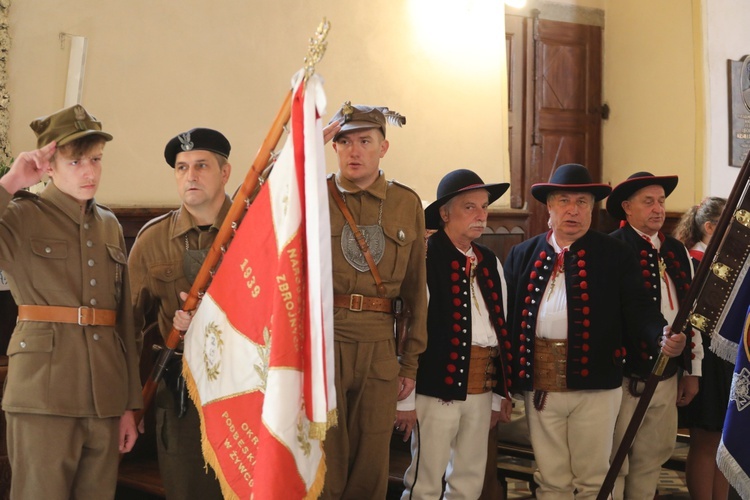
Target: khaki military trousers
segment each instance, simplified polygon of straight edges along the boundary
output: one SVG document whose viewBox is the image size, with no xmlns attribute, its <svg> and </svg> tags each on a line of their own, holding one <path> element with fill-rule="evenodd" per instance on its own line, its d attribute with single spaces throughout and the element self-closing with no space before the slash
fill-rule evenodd
<svg viewBox="0 0 750 500">
<path fill-rule="evenodd" d="M 119 460 L 119 418 L 75 417 L 17 413 L 6 413 L 7 425 L 7 444 L 12 474 L 10 499 L 15 500 L 66 500 L 71 499 L 90 500 L 114 498 Z"/>
<path fill-rule="evenodd" d="M 156 421 L 156 429 L 158 460 L 167 500 L 222 500 L 222 493 L 215 473 L 205 462 L 201 447 L 200 422 L 198 410 L 188 397 L 187 412 L 182 418 L 178 418 L 174 406 L 174 397 L 161 380 L 157 394 Z"/>
<path fill-rule="evenodd" d="M 335 386 L 337 394 L 338 426 L 329 429 L 324 443 L 327 471 L 322 499 L 385 499 L 388 479 L 390 439 L 396 414 L 396 404 L 400 366 L 395 354 L 395 341 L 390 339 L 385 341 L 371 342 L 349 342 L 335 341 Z"/>
<path fill-rule="evenodd" d="M 654 498 L 658 484 L 662 464 L 669 459 L 674 450 L 677 430 L 677 409 L 676 405 L 677 389 L 677 375 L 659 382 L 645 414 L 644 419 L 637 433 L 630 451 L 625 459 L 616 481 L 614 495 L 615 500 L 650 500 Z M 613 453 L 615 454 L 640 399 L 632 396 L 628 390 L 630 379 L 625 377 L 623 387 L 622 403 L 616 426 Z"/>
</svg>

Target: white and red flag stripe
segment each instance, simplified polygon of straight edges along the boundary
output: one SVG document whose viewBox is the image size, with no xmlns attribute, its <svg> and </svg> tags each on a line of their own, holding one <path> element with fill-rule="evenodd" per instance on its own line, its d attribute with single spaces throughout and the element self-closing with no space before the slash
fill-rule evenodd
<svg viewBox="0 0 750 500">
<path fill-rule="evenodd" d="M 325 460 L 322 444 L 327 428 L 335 422 L 332 286 L 330 235 L 321 117 L 326 103 L 321 80 L 316 74 L 305 81 L 303 70 L 293 77 L 293 95 L 289 135 L 271 173 L 244 218 L 193 319 L 185 338 L 184 370 L 190 393 L 200 412 L 204 457 L 217 473 L 225 498 L 279 499 L 318 498 L 325 476 Z"/>
</svg>

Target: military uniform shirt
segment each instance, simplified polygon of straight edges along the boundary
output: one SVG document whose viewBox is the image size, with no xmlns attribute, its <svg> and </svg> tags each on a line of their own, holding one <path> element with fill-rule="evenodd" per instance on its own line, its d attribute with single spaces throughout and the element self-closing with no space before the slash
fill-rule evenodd
<svg viewBox="0 0 750 500">
<path fill-rule="evenodd" d="M 344 193 L 347 206 L 358 226 L 381 225 L 385 236 L 385 246 L 382 258 L 377 266 L 381 278 L 386 288 L 386 298 L 402 297 L 412 310 L 411 329 L 401 359 L 401 376 L 415 379 L 419 354 L 424 351 L 426 344 L 426 276 L 424 235 L 425 231 L 424 214 L 420 199 L 414 191 L 400 184 L 386 180 L 381 170 L 379 177 L 366 190 L 362 190 L 350 181 L 340 176 L 336 178 L 338 189 Z M 347 222 L 329 193 L 332 242 L 333 287 L 335 295 L 359 294 L 369 297 L 377 297 L 375 281 L 369 268 L 361 272 L 354 268 L 345 258 L 341 243 L 343 230 Z M 344 308 L 334 308 L 335 341 L 369 342 L 386 340 L 394 335 L 392 314 L 369 311 L 354 312 Z"/>
<path fill-rule="evenodd" d="M 159 329 L 165 341 L 172 328 L 174 313 L 183 306 L 179 298 L 179 292 L 188 292 L 193 284 L 185 275 L 183 264 L 186 247 L 197 250 L 210 248 L 231 205 L 231 200 L 227 196 L 213 225 L 206 231 L 200 231 L 189 212 L 182 207 L 151 221 L 141 230 L 131 251 L 129 262 L 130 266 L 135 322 L 136 330 L 140 331 L 153 321 L 158 321 Z"/>
<path fill-rule="evenodd" d="M 0 266 L 7 276 L 15 303 L 22 305 L 86 307 L 117 311 L 115 326 L 81 326 L 77 324 L 25 321 L 17 323 L 8 348 L 9 371 L 3 399 L 3 409 L 7 411 L 79 417 L 120 417 L 126 410 L 141 408 L 142 401 L 124 241 L 120 225 L 112 212 L 91 200 L 83 210 L 76 200 L 62 192 L 51 182 L 39 196 L 21 190 L 14 199 L 0 187 Z"/>
</svg>

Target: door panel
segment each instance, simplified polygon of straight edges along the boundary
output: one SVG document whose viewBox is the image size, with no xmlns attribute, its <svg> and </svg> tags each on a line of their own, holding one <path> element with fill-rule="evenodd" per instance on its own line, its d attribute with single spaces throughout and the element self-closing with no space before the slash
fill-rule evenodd
<svg viewBox="0 0 750 500">
<path fill-rule="evenodd" d="M 601 28 L 592 26 L 536 19 L 534 23 L 535 71 L 534 107 L 531 161 L 527 178 L 530 185 L 537 182 L 547 182 L 551 174 L 557 166 L 567 163 L 580 163 L 588 167 L 595 181 L 601 180 L 601 121 L 600 114 L 601 92 Z M 531 235 L 547 230 L 547 215 L 545 207 L 531 199 L 528 206 L 533 213 L 530 222 Z"/>
</svg>

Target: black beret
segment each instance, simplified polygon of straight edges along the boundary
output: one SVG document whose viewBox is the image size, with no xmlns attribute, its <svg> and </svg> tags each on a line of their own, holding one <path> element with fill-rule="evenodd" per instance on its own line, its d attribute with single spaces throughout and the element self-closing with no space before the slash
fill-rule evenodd
<svg viewBox="0 0 750 500">
<path fill-rule="evenodd" d="M 173 168 L 175 167 L 176 157 L 180 152 L 198 150 L 203 150 L 212 152 L 228 158 L 231 149 L 231 145 L 224 135 L 215 130 L 207 128 L 195 128 L 186 132 L 179 134 L 170 140 L 165 147 L 164 156 L 168 164 Z"/>
</svg>

